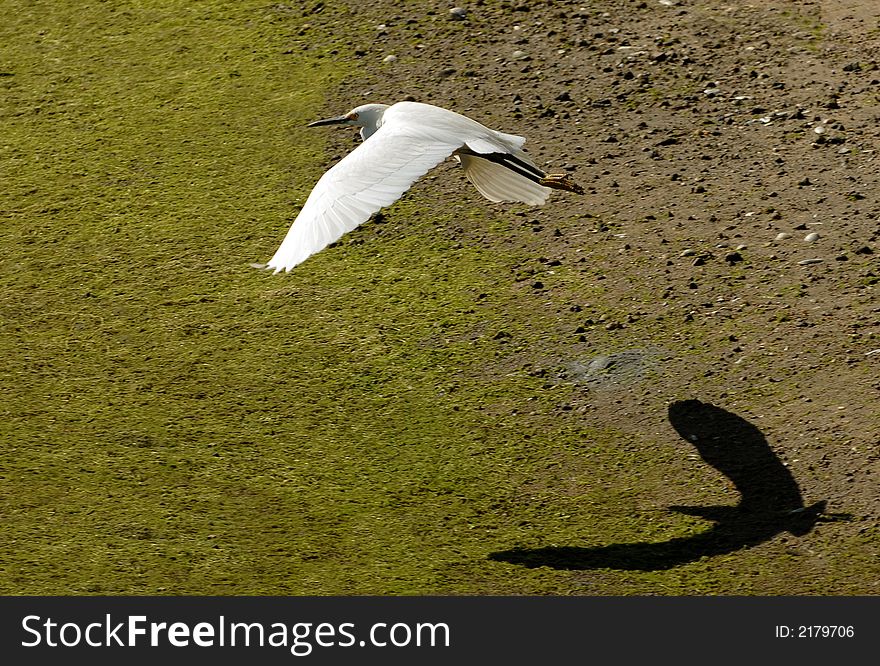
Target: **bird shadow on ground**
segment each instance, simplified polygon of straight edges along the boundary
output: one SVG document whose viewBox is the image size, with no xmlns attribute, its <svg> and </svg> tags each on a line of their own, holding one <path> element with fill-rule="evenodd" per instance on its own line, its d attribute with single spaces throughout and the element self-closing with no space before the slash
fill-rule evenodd
<svg viewBox="0 0 880 666">
<path fill-rule="evenodd" d="M 550 547 L 530 549 L 514 549 L 490 554 L 489 559 L 535 568 L 545 566 L 560 569 L 577 570 L 602 568 L 651 571 L 669 569 L 704 557 L 724 554 L 762 543 L 785 531 L 797 536 L 806 535 L 819 520 L 847 519 L 847 515 L 824 515 L 825 500 L 805 507 L 800 490 L 791 473 L 772 450 L 760 430 L 741 417 L 716 406 L 695 400 L 674 402 L 668 409 L 669 421 L 682 438 L 695 447 L 704 461 L 726 476 L 742 496 L 736 506 L 670 506 L 670 510 L 714 521 L 714 525 L 707 531 L 662 542 L 639 542 L 590 547 Z"/>
</svg>

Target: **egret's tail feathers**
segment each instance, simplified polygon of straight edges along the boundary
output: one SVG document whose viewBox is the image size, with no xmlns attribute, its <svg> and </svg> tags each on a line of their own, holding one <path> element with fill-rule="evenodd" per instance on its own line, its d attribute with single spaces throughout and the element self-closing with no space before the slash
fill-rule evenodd
<svg viewBox="0 0 880 666">
<path fill-rule="evenodd" d="M 548 187 L 537 183 L 511 170 L 507 167 L 492 161 L 464 153 L 458 156 L 465 171 L 465 175 L 482 195 L 493 202 L 520 202 L 532 205 L 543 205 L 549 196 L 551 191 Z"/>
<path fill-rule="evenodd" d="M 548 174 L 539 181 L 543 185 L 547 187 L 568 191 L 581 195 L 585 193 L 583 188 L 572 180 L 567 174 Z"/>
</svg>

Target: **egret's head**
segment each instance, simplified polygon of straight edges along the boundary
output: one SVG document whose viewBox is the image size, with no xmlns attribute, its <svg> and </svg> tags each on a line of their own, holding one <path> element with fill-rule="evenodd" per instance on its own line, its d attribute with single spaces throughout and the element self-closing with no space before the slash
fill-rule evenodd
<svg viewBox="0 0 880 666">
<path fill-rule="evenodd" d="M 362 127 L 361 135 L 365 139 L 374 132 L 381 124 L 382 115 L 389 105 L 377 104 L 367 104 L 358 107 L 341 116 L 313 122 L 308 125 L 310 127 L 339 124 L 344 125 Z"/>
</svg>

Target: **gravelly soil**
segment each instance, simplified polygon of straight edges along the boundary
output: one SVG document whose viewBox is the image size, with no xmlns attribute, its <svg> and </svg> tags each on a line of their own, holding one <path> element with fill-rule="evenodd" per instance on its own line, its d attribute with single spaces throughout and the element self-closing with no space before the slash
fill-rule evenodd
<svg viewBox="0 0 880 666">
<path fill-rule="evenodd" d="M 880 228 L 877 151 L 880 146 L 879 9 L 860 2 L 792 2 L 746 3 L 597 0 L 593 2 L 477 2 L 466 6 L 466 20 L 458 20 L 435 4 L 377 2 L 339 14 L 327 7 L 313 15 L 315 24 L 356 24 L 362 36 L 345 42 L 337 57 L 358 60 L 358 73 L 331 96 L 328 113 L 366 102 L 415 99 L 466 113 L 494 128 L 527 136 L 530 152 L 546 170 L 567 170 L 588 189 L 584 198 L 556 194 L 543 209 L 513 210 L 523 220 L 519 236 L 488 239 L 481 230 L 463 229 L 462 241 L 526 248 L 535 261 L 509 277 L 521 281 L 524 299 L 539 291 L 539 307 L 555 310 L 553 338 L 565 338 L 571 345 L 534 349 L 516 360 L 582 387 L 563 408 L 634 432 L 656 427 L 658 405 L 692 395 L 741 414 L 762 430 L 810 500 L 828 500 L 828 512 L 846 514 L 832 529 L 873 533 L 865 548 L 876 550 L 880 459 L 880 306 L 876 298 Z M 430 209 L 441 202 L 478 199 L 451 163 L 415 186 L 408 196 Z M 602 372 L 610 347 L 643 364 L 646 349 L 676 348 L 675 354 L 650 354 L 651 380 L 633 382 L 634 372 Z M 351 137 L 336 137 L 337 157 L 347 151 Z M 862 589 L 877 590 L 876 574 Z M 556 280 L 561 270 L 577 279 Z"/>
</svg>

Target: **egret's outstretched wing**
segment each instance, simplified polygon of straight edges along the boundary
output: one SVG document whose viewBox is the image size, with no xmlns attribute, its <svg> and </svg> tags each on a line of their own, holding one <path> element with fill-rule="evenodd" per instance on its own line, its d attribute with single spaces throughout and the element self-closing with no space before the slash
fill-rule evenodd
<svg viewBox="0 0 880 666">
<path fill-rule="evenodd" d="M 364 142 L 322 176 L 312 191 L 281 245 L 267 265 L 277 273 L 282 270 L 288 271 L 365 221 L 374 213 L 396 201 L 415 181 L 461 146 L 462 141 L 450 136 L 438 137 L 436 133 L 422 131 L 418 128 L 391 122 L 384 125 Z"/>
</svg>

